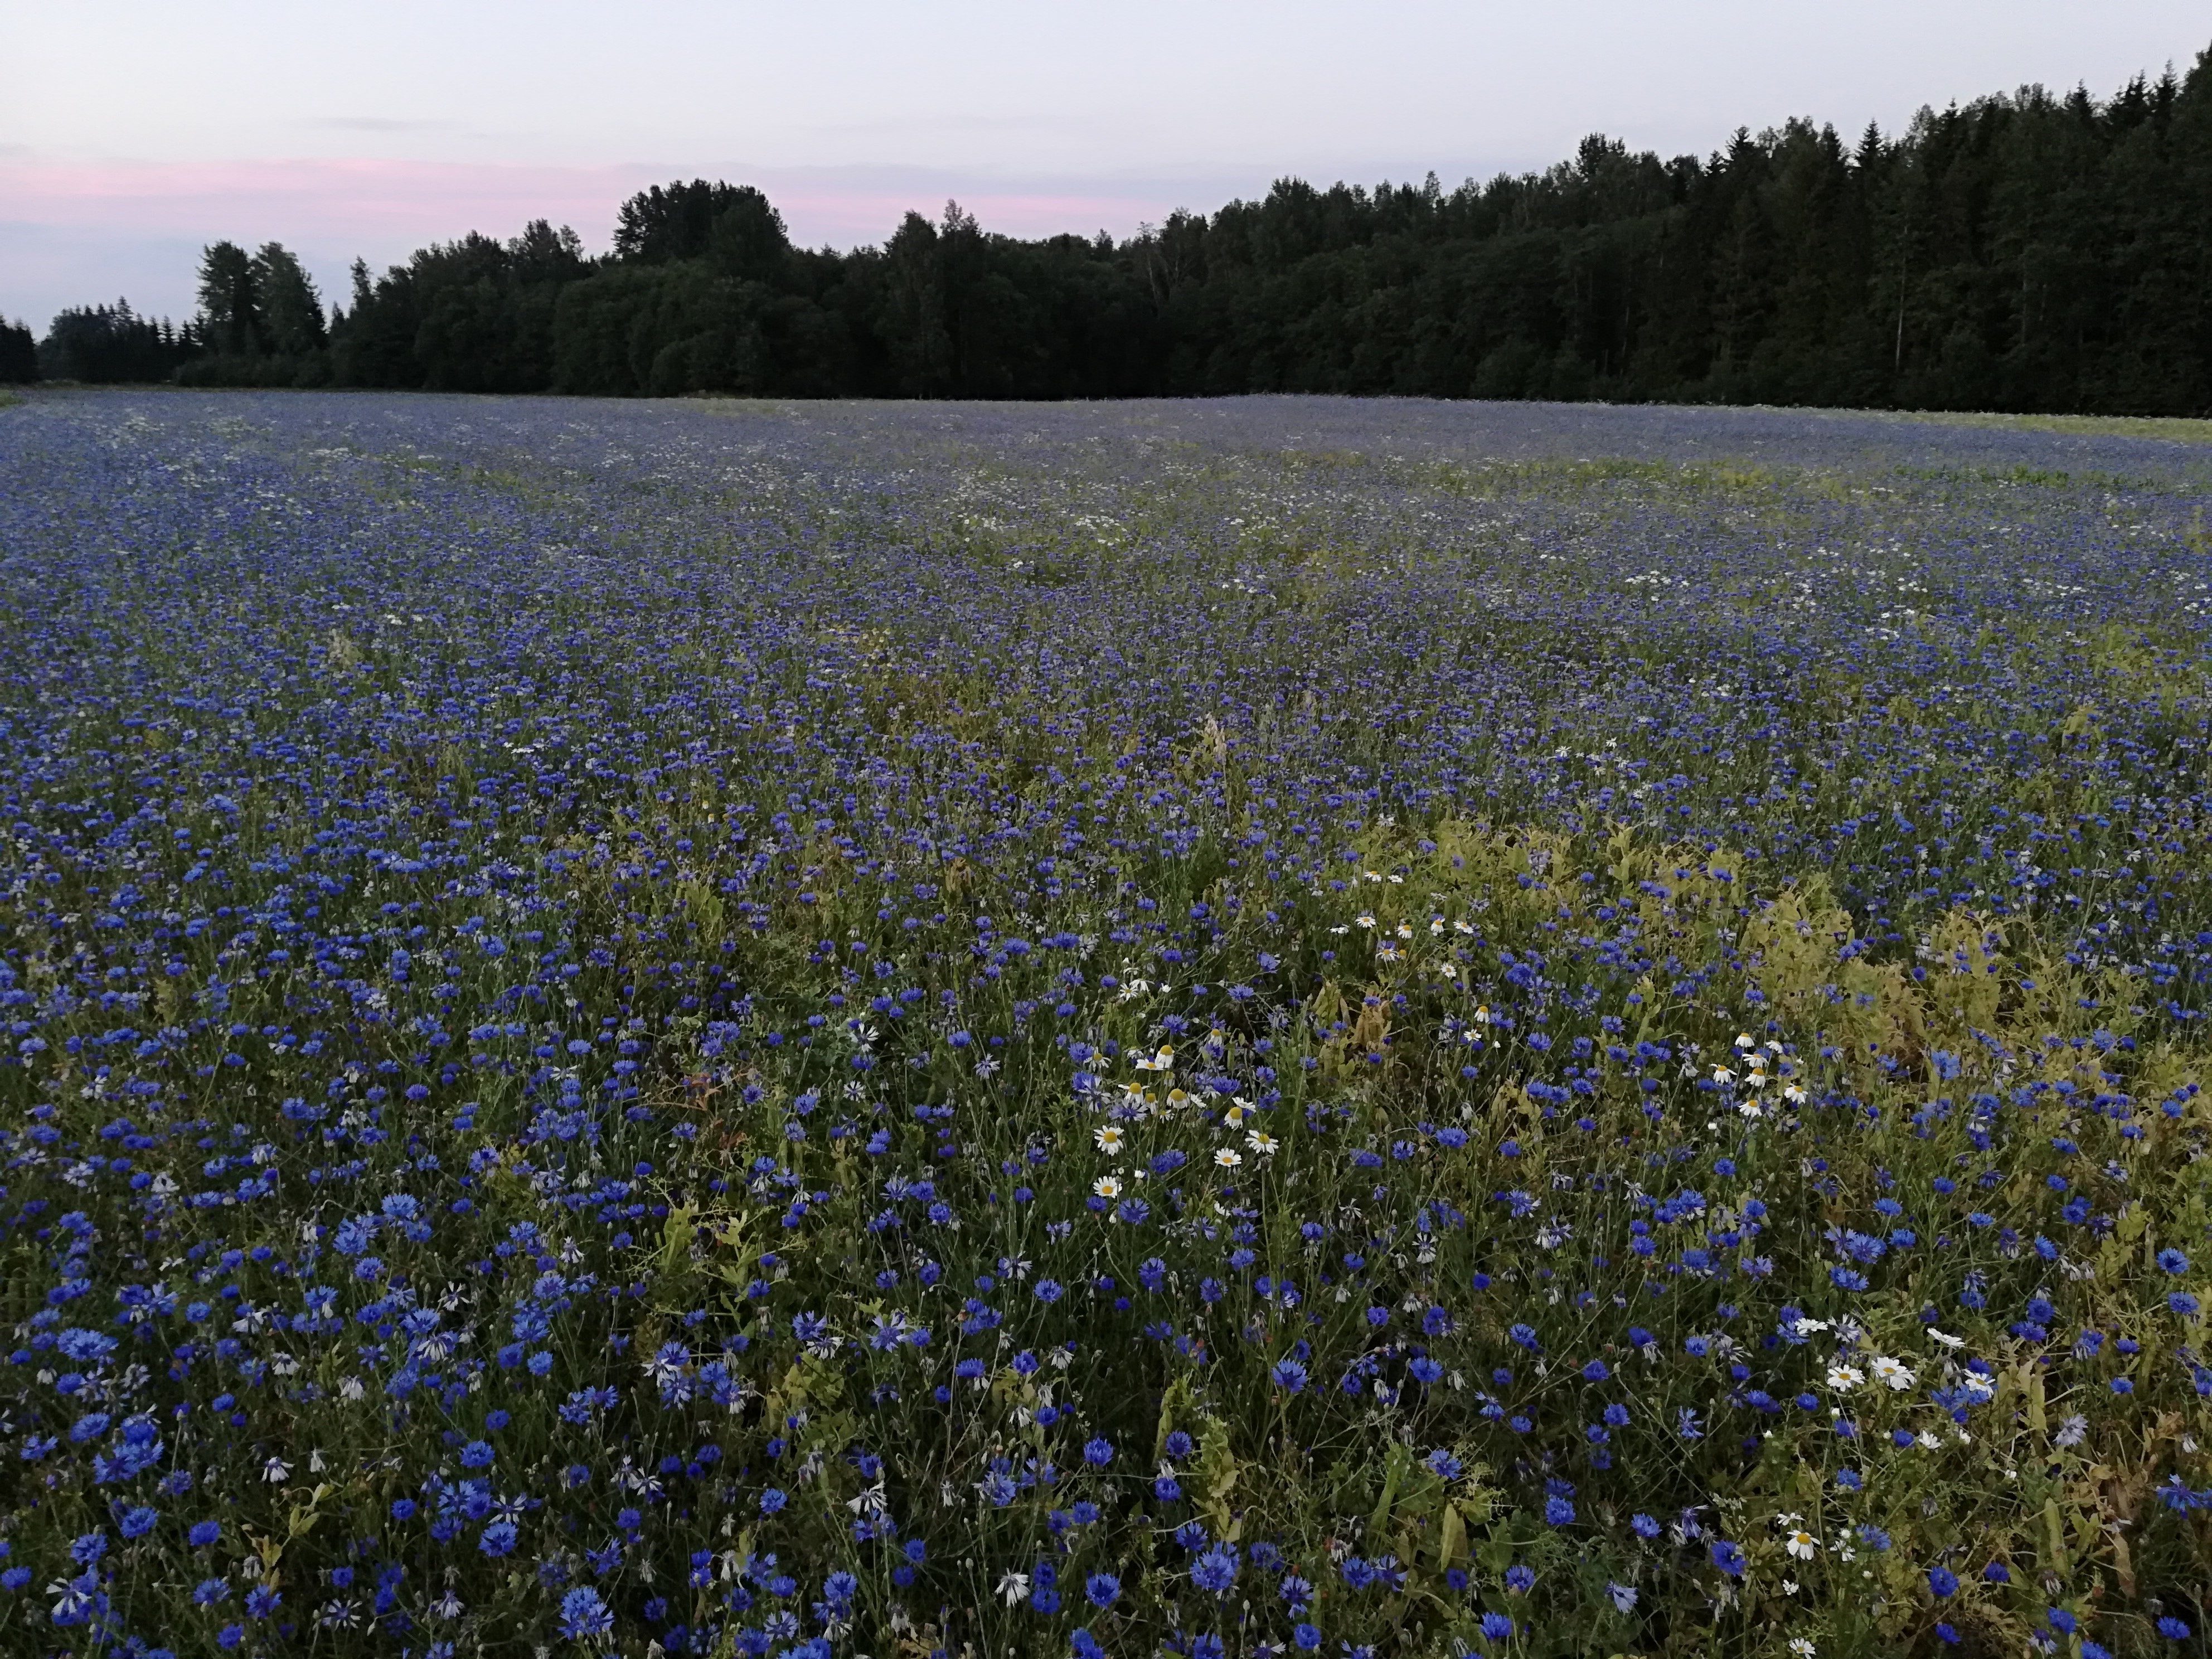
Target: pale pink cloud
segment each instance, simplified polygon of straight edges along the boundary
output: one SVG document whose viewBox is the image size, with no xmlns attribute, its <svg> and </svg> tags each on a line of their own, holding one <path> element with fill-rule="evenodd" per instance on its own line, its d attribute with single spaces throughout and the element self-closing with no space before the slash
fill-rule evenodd
<svg viewBox="0 0 2212 1659">
<path fill-rule="evenodd" d="M 533 217 L 574 224 L 590 243 L 604 245 L 619 203 L 635 191 L 679 174 L 683 169 L 640 164 L 591 167 L 452 163 L 375 159 L 70 162 L 0 158 L 0 220 L 52 226 L 202 236 L 268 236 L 325 243 L 352 234 L 367 243 L 447 239 L 471 229 L 509 235 Z M 954 195 L 989 228 L 1025 237 L 1109 228 L 1121 234 L 1166 210 L 1167 198 L 1155 190 L 1084 191 L 994 189 L 992 180 L 921 173 L 887 181 L 884 170 L 738 170 L 726 174 L 761 184 L 804 243 L 881 241 L 911 209 L 935 216 L 947 195 Z"/>
<path fill-rule="evenodd" d="M 361 159 L 157 162 L 133 161 L 67 162 L 0 159 L 0 217 L 28 222 L 217 236 L 242 221 L 257 227 L 285 227 L 299 240 L 354 232 L 380 244 L 393 235 L 444 238 L 473 228 L 510 233 L 532 217 L 573 220 L 593 233 L 612 219 L 615 204 L 653 176 L 647 167 L 520 166 Z"/>
<path fill-rule="evenodd" d="M 909 210 L 935 219 L 953 196 L 988 229 L 1030 238 L 1061 233 L 1127 234 L 1180 205 L 1212 206 L 1233 191 L 1227 181 L 1145 178 L 1103 185 L 917 167 L 766 168 L 699 164 L 535 165 L 371 159 L 85 161 L 0 155 L 0 314 L 44 319 L 63 306 L 125 295 L 144 311 L 185 317 L 192 312 L 198 250 L 210 240 L 282 241 L 300 253 L 329 298 L 344 298 L 347 265 L 358 255 L 378 270 L 423 245 L 477 231 L 507 238 L 539 216 L 574 227 L 590 248 L 606 248 L 620 202 L 650 184 L 696 174 L 753 183 L 768 191 L 800 244 L 847 248 L 884 241 Z"/>
</svg>

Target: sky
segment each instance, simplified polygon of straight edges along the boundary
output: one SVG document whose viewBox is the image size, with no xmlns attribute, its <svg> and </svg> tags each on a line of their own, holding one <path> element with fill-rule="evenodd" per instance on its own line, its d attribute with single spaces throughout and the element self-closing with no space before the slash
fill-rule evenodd
<svg viewBox="0 0 2212 1659">
<path fill-rule="evenodd" d="M 343 300 L 356 256 L 378 268 L 472 228 L 506 237 L 541 216 L 605 248 L 619 201 L 647 184 L 701 175 L 759 185 L 806 246 L 880 243 L 909 208 L 936 216 L 951 196 L 994 231 L 1127 234 L 1179 208 L 1206 212 L 1291 174 L 1317 182 L 1478 179 L 1549 166 L 1594 131 L 1664 155 L 1711 153 L 1735 130 L 1806 115 L 1856 136 L 1869 119 L 1894 132 L 1919 109 L 2037 83 L 2106 95 L 2135 73 L 2187 69 L 2212 40 L 2202 0 L 1857 0 L 1850 6 L 1787 0 L 1363 0 L 1224 3 L 1220 0 L 870 0 L 385 1 L 340 8 L 324 0 L 0 0 L 0 314 L 43 325 L 63 306 L 124 297 L 148 314 L 189 315 L 198 250 L 210 240 L 281 241 L 300 253 L 328 299 Z"/>
</svg>

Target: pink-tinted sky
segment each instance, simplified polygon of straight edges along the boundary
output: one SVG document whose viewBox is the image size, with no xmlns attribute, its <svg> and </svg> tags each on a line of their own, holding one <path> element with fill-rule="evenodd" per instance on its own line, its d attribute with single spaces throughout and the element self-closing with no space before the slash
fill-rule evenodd
<svg viewBox="0 0 2212 1659">
<path fill-rule="evenodd" d="M 126 295 L 143 312 L 187 314 L 197 251 L 208 240 L 281 240 L 299 250 L 332 299 L 356 254 L 380 265 L 471 228 L 505 235 L 544 216 L 604 246 L 620 198 L 647 183 L 696 174 L 761 184 L 807 244 L 878 242 L 908 207 L 933 213 L 956 195 L 991 229 L 1128 233 L 1180 206 L 1206 210 L 1293 172 L 1320 182 L 1440 175 L 1446 183 L 1550 163 L 1595 129 L 1665 154 L 1711 151 L 1735 128 L 1806 113 L 1854 132 L 1870 118 L 1894 131 L 1919 108 L 2035 82 L 2106 93 L 2130 74 L 2187 65 L 2212 40 L 2202 0 L 1859 0 L 1856 4 L 1395 0 L 1007 4 L 1005 0 L 634 1 L 620 8 L 569 1 L 384 0 L 373 8 L 256 0 L 111 0 L 100 5 L 0 0 L 0 61 L 10 65 L 0 111 L 0 313 L 42 323 L 62 305 Z"/>
</svg>

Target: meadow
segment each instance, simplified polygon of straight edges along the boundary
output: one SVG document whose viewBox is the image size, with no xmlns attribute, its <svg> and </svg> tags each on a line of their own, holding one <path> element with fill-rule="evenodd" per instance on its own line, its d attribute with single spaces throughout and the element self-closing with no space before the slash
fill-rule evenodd
<svg viewBox="0 0 2212 1659">
<path fill-rule="evenodd" d="M 10 1655 L 988 1656 L 2206 1654 L 2212 1605 L 2212 1107 L 2203 1092 L 2212 951 L 2212 452 L 2196 428 L 1732 410 L 1295 399 L 1051 405 L 603 404 L 389 395 L 34 392 L 0 426 L 0 1650 Z"/>
</svg>

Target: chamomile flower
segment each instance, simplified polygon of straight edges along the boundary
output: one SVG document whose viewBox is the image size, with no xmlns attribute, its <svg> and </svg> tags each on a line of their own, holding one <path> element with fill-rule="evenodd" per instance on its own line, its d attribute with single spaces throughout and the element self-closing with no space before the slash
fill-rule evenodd
<svg viewBox="0 0 2212 1659">
<path fill-rule="evenodd" d="M 1882 1355 L 1872 1360 L 1872 1369 L 1875 1377 L 1894 1391 L 1903 1391 L 1912 1388 L 1916 1376 L 1911 1370 L 1897 1358 Z"/>
<path fill-rule="evenodd" d="M 1246 1143 L 1255 1152 L 1263 1155 L 1271 1154 L 1279 1149 L 1279 1143 L 1275 1138 L 1263 1131 L 1255 1129 L 1246 1134 Z"/>
<path fill-rule="evenodd" d="M 1098 1177 L 1092 1182 L 1092 1191 L 1099 1198 L 1111 1200 L 1120 1197 L 1123 1189 L 1122 1182 L 1116 1176 L 1109 1175 Z"/>
<path fill-rule="evenodd" d="M 1098 1150 L 1111 1156 L 1122 1152 L 1126 1132 L 1119 1124 L 1109 1124 L 1099 1127 L 1095 1132 L 1094 1139 Z"/>
<path fill-rule="evenodd" d="M 1243 1164 L 1243 1155 L 1231 1147 L 1224 1146 L 1217 1150 L 1213 1155 L 1213 1163 L 1218 1167 L 1224 1169 L 1233 1169 Z"/>
<path fill-rule="evenodd" d="M 1858 1387 L 1866 1381 L 1865 1373 L 1854 1365 L 1837 1364 L 1830 1367 L 1826 1375 L 1826 1385 L 1830 1389 L 1838 1392 L 1847 1392 Z"/>
</svg>

